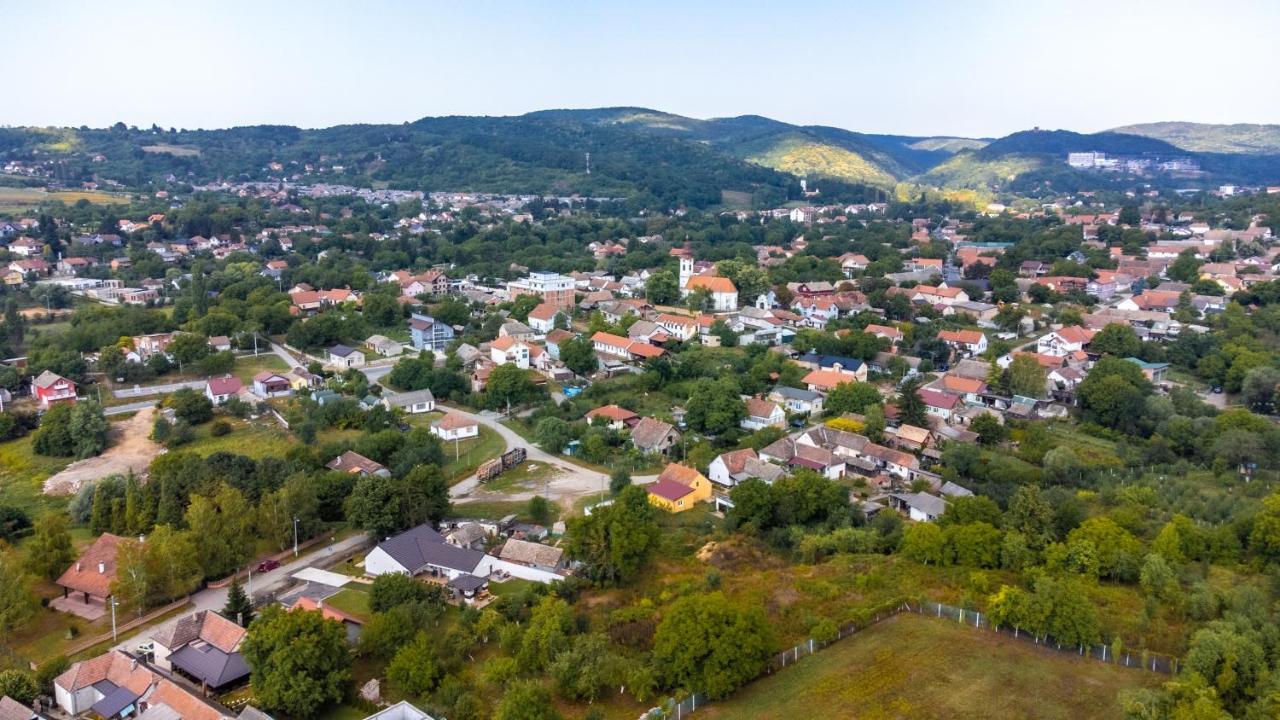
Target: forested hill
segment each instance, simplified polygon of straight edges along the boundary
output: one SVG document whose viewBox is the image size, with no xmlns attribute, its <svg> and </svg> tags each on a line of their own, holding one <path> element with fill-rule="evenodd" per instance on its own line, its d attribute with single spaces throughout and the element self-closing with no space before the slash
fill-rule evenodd
<svg viewBox="0 0 1280 720">
<path fill-rule="evenodd" d="M 1117 128 L 1111 132 L 1139 135 L 1162 140 L 1187 151 L 1213 153 L 1258 154 L 1280 155 L 1280 124 L 1207 124 L 1184 122 L 1161 122 L 1157 123 L 1138 124 Z"/>
<path fill-rule="evenodd" d="M 864 134 L 831 127 L 794 125 L 755 115 L 702 120 L 641 108 L 550 110 L 509 117 L 432 117 L 405 124 L 347 125 L 309 131 L 287 126 L 256 126 L 217 130 L 176 131 L 162 128 L 0 128 L 0 160 L 54 161 L 56 177 L 69 184 L 90 180 L 113 180 L 136 187 L 174 182 L 200 184 L 215 180 L 279 180 L 301 175 L 305 181 L 437 191 L 475 191 L 625 197 L 637 208 L 721 207 L 731 203 L 773 206 L 800 198 L 800 177 L 821 189 L 823 201 L 854 202 L 881 199 L 900 182 L 997 191 L 1084 188 L 1115 180 L 1070 170 L 1064 162 L 1067 151 L 1093 150 L 1120 155 L 1193 156 L 1209 174 L 1205 181 L 1280 183 L 1280 155 L 1234 152 L 1197 152 L 1154 137 L 1115 132 L 1086 135 L 1064 131 L 1025 131 L 994 140 Z"/>
</svg>

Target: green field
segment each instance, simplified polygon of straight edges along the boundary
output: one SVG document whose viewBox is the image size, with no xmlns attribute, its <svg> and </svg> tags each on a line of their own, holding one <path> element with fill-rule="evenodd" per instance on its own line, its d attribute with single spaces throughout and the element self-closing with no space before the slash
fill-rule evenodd
<svg viewBox="0 0 1280 720">
<path fill-rule="evenodd" d="M 23 438 L 0 444 L 0 505 L 10 505 L 34 514 L 43 508 L 65 507 L 66 498 L 50 498 L 41 494 L 44 480 L 66 467 L 74 459 L 39 456 L 35 454 L 32 447 L 33 437 L 29 435 Z"/>
<path fill-rule="evenodd" d="M 775 674 L 751 684 L 730 699 L 698 712 L 708 720 L 770 720 L 802 716 L 810 720 L 916 718 L 1113 718 L 1121 715 L 1118 697 L 1121 690 L 1158 685 L 1166 676 L 1111 666 L 1039 648 L 986 631 L 938 619 L 904 613 L 872 627 Z"/>
<path fill-rule="evenodd" d="M 99 191 L 79 191 L 67 190 L 50 192 L 40 188 L 26 188 L 0 187 L 0 209 L 11 210 L 22 210 L 35 208 L 44 202 L 61 201 L 69 205 L 83 199 L 93 203 L 109 204 L 128 203 L 128 197 Z"/>
<path fill-rule="evenodd" d="M 369 605 L 369 594 L 364 590 L 357 587 L 346 587 L 335 594 L 325 599 L 324 603 L 329 606 L 365 621 L 369 620 L 372 615 Z"/>
</svg>

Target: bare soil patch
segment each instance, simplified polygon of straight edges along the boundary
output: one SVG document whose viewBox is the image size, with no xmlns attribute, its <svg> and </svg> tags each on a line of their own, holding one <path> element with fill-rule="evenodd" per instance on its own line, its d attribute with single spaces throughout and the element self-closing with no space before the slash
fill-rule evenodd
<svg viewBox="0 0 1280 720">
<path fill-rule="evenodd" d="M 42 492 L 47 495 L 74 495 L 83 484 L 115 474 L 143 474 L 153 460 L 164 448 L 149 438 L 154 420 L 155 408 L 146 408 L 135 414 L 132 418 L 112 425 L 110 432 L 110 446 L 102 455 L 75 462 L 45 481 Z"/>
</svg>

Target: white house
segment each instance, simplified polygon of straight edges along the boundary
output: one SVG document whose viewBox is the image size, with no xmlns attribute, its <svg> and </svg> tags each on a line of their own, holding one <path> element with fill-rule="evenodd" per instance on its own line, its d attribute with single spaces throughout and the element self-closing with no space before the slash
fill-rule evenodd
<svg viewBox="0 0 1280 720">
<path fill-rule="evenodd" d="M 210 378 L 206 383 L 205 394 L 214 406 L 225 404 L 230 398 L 239 394 L 243 388 L 242 382 L 234 376 L 228 375 L 218 378 Z"/>
<path fill-rule="evenodd" d="M 772 401 L 753 397 L 746 401 L 746 415 L 740 423 L 741 428 L 753 431 L 762 429 L 766 427 L 784 427 L 786 422 L 786 415 L 782 408 L 776 403 Z"/>
<path fill-rule="evenodd" d="M 329 349 L 329 363 L 337 368 L 345 370 L 364 366 L 366 361 L 366 355 L 361 351 L 344 345 L 338 344 Z"/>
<path fill-rule="evenodd" d="M 521 340 L 511 337 L 500 337 L 491 342 L 490 349 L 490 358 L 495 365 L 513 364 L 520 369 L 528 369 L 530 365 L 531 348 L 529 344 Z"/>
<path fill-rule="evenodd" d="M 479 436 L 479 422 L 455 413 L 448 413 L 442 418 L 432 423 L 431 432 L 444 440 L 449 441 L 460 440 Z"/>
<path fill-rule="evenodd" d="M 385 392 L 380 400 L 386 409 L 400 408 L 409 414 L 417 414 L 429 412 L 435 409 L 435 403 L 433 393 L 428 389 L 390 394 Z"/>
<path fill-rule="evenodd" d="M 988 346 L 988 342 L 984 333 L 974 330 L 944 330 L 938 333 L 937 338 L 956 350 L 970 356 L 975 356 L 985 352 Z"/>
<path fill-rule="evenodd" d="M 688 341 L 698 334 L 698 324 L 696 319 L 690 317 L 670 314 L 659 314 L 654 318 L 653 322 L 668 334 L 682 341 Z"/>
<path fill-rule="evenodd" d="M 1085 328 L 1078 326 L 1067 326 L 1058 330 L 1047 333 L 1037 341 L 1037 352 L 1044 355 L 1059 357 L 1070 355 L 1083 350 L 1084 346 L 1088 344 L 1095 333 Z"/>
<path fill-rule="evenodd" d="M 562 309 L 549 303 L 543 302 L 529 312 L 527 324 L 531 328 L 538 333 L 544 335 L 548 333 L 555 328 L 556 321 L 557 317 L 563 315 Z"/>
</svg>

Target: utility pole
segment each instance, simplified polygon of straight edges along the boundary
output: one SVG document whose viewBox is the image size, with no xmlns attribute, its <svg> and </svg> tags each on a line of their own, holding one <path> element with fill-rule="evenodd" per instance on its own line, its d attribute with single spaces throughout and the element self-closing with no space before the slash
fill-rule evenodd
<svg viewBox="0 0 1280 720">
<path fill-rule="evenodd" d="M 294 553 L 295 559 L 298 555 L 298 526 L 299 518 L 295 515 L 293 519 L 294 533 Z"/>
<path fill-rule="evenodd" d="M 111 600 L 112 632 L 113 642 L 117 642 L 116 608 L 117 602 L 113 596 Z"/>
</svg>

